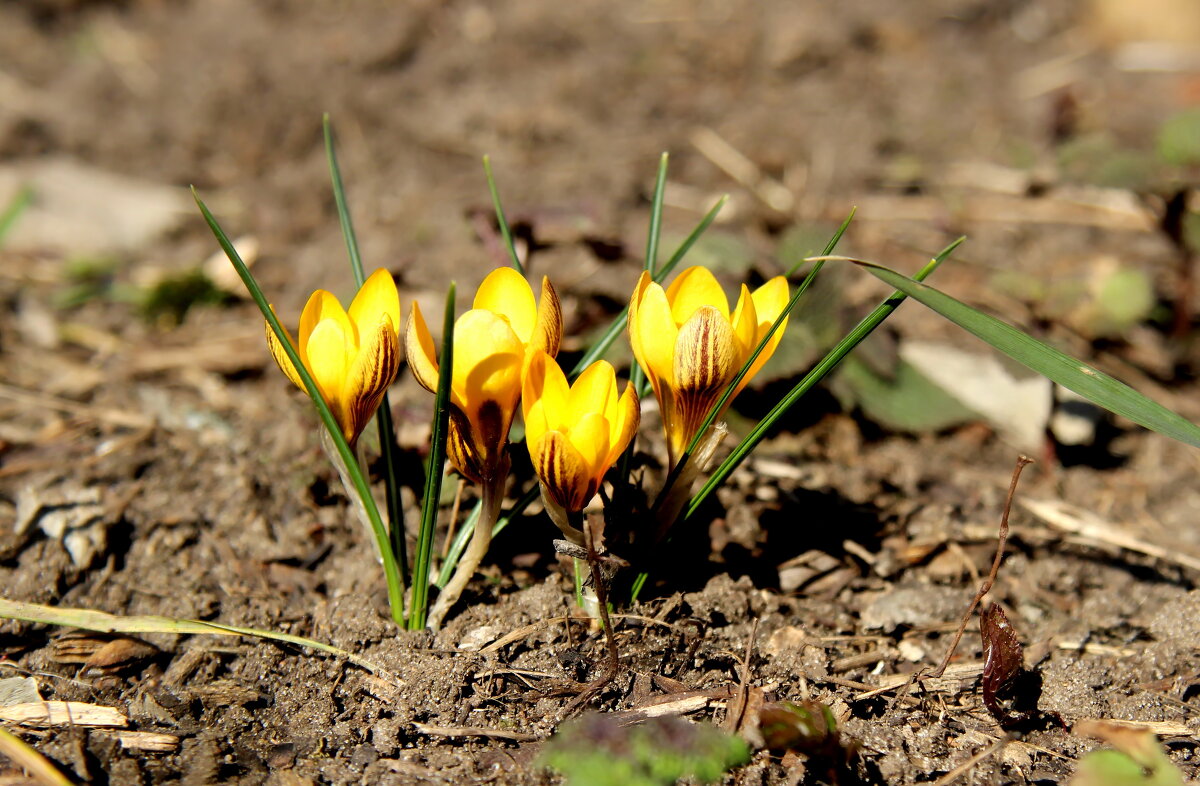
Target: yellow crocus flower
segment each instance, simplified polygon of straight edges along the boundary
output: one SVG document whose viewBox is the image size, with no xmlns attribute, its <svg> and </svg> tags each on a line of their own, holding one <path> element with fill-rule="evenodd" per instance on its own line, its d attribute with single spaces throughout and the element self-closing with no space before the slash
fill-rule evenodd
<svg viewBox="0 0 1200 786">
<path fill-rule="evenodd" d="M 535 303 L 533 291 L 523 276 L 510 267 L 493 270 L 477 289 L 472 309 L 462 314 L 455 322 L 450 425 L 446 451 L 453 466 L 466 477 L 484 486 L 494 481 L 502 465 L 503 451 L 521 392 L 523 374 L 535 352 L 557 355 L 562 335 L 561 310 L 557 294 L 547 278 L 543 277 L 540 303 Z M 418 382 L 429 391 L 436 391 L 439 373 L 434 343 L 418 305 L 414 301 L 405 338 L 410 366 Z"/>
<path fill-rule="evenodd" d="M 672 467 L 679 460 L 710 409 L 787 305 L 789 294 L 786 278 L 778 275 L 751 293 L 744 283 L 732 316 L 726 295 L 710 270 L 695 265 L 682 272 L 665 291 L 644 271 L 631 298 L 628 321 L 633 352 L 652 384 L 661 412 Z M 742 390 L 772 355 L 786 327 L 786 319 L 738 386 L 735 395 Z"/>
<path fill-rule="evenodd" d="M 288 332 L 288 337 L 332 412 L 347 441 L 353 444 L 378 407 L 385 392 L 396 377 L 401 359 L 398 331 L 400 323 L 400 304 L 395 282 L 388 270 L 378 269 L 366 280 L 355 296 L 347 311 L 329 291 L 317 290 L 311 295 L 301 315 L 298 344 Z M 303 382 L 274 332 L 267 323 L 266 336 L 272 355 L 287 377 L 303 391 Z"/>
<path fill-rule="evenodd" d="M 636 431 L 639 421 L 639 401 L 632 385 L 627 384 L 623 394 L 618 396 L 615 372 L 611 364 L 602 360 L 591 364 L 571 386 L 556 361 L 544 352 L 538 352 L 533 358 L 524 382 L 522 400 L 527 444 L 534 468 L 550 501 L 570 513 L 580 512 L 595 496 L 605 474 L 626 448 Z"/>
</svg>

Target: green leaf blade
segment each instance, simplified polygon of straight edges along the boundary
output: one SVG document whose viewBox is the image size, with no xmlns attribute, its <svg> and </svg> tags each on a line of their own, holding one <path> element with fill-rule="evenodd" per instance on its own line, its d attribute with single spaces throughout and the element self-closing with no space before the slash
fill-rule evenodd
<svg viewBox="0 0 1200 786">
<path fill-rule="evenodd" d="M 1082 396 L 1095 404 L 1151 430 L 1195 447 L 1200 447 L 1200 427 L 1153 401 L 1112 377 L 1026 334 L 1002 321 L 975 309 L 936 289 L 880 265 L 859 261 L 859 265 L 876 277 L 924 305 L 1013 359 Z"/>
</svg>

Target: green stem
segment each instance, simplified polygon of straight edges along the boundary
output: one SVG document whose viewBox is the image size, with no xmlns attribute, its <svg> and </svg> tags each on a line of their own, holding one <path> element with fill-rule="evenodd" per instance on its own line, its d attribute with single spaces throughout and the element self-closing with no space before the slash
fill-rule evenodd
<svg viewBox="0 0 1200 786">
<path fill-rule="evenodd" d="M 431 448 L 422 505 L 422 518 L 418 533 L 417 548 L 413 572 L 413 589 L 408 624 L 409 630 L 422 630 L 426 628 L 433 543 L 444 473 L 449 423 L 451 381 L 453 374 L 455 301 L 456 285 L 452 282 L 447 293 L 443 324 L 443 346 L 439 361 L 439 376 L 431 438 Z"/>
<path fill-rule="evenodd" d="M 504 493 L 504 488 L 508 473 L 507 456 L 497 469 L 495 478 L 484 482 L 482 490 L 482 505 L 472 533 L 470 542 L 451 579 L 442 590 L 429 613 L 428 626 L 434 630 L 439 629 L 445 617 L 459 598 L 485 556 L 492 539 L 493 528 L 497 521 Z"/>
</svg>

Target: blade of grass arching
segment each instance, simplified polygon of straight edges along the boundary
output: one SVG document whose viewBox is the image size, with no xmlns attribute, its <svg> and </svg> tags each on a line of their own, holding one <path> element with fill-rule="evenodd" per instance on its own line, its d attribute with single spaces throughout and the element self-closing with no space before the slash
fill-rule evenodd
<svg viewBox="0 0 1200 786">
<path fill-rule="evenodd" d="M 452 281 L 447 294 L 443 324 L 443 344 L 439 359 L 439 377 L 431 439 L 431 448 L 422 506 L 422 515 L 413 570 L 413 588 L 408 623 L 409 630 L 424 630 L 427 620 L 431 565 L 434 535 L 445 468 L 450 406 L 450 392 L 453 373 L 455 300 L 456 286 Z"/>
<path fill-rule="evenodd" d="M 661 221 L 669 157 L 665 151 L 660 157 L 654 193 L 652 201 L 644 268 L 653 277 L 655 273 L 657 251 L 661 229 Z M 617 510 L 624 510 L 622 504 L 629 490 L 628 480 L 634 453 L 636 449 L 637 437 L 636 432 L 618 461 L 616 480 L 613 498 Z M 629 382 L 640 399 L 646 395 L 647 380 L 640 364 L 636 360 L 632 363 Z"/>
<path fill-rule="evenodd" d="M 777 420 L 781 417 L 806 393 L 838 365 L 842 359 L 887 318 L 907 298 L 901 291 L 893 293 L 866 317 L 846 336 L 755 426 L 712 474 L 701 488 L 691 499 L 685 510 L 684 518 L 690 518 L 707 498 L 714 492 L 760 443 Z M 914 278 L 920 280 L 931 274 L 966 238 L 959 238 L 928 263 Z"/>
<path fill-rule="evenodd" d="M 330 116 L 326 112 L 323 116 L 323 133 L 326 154 L 338 216 L 357 288 L 361 288 L 365 280 L 365 275 L 357 239 L 345 195 L 344 184 L 336 154 Z"/>
<path fill-rule="evenodd" d="M 388 529 L 394 555 L 404 584 L 408 583 L 408 565 L 403 508 L 399 491 L 397 472 L 398 464 L 397 455 L 398 449 L 392 420 L 389 396 L 385 391 L 375 417 L 379 436 L 381 455 L 384 467 L 385 498 L 388 515 Z M 330 117 L 326 112 L 323 116 L 323 131 L 326 154 L 338 216 L 357 288 L 361 289 L 365 280 L 365 273 L 357 238 L 345 193 L 344 183 L 336 153 Z"/>
<path fill-rule="evenodd" d="M 668 492 L 675 483 L 702 440 L 753 365 L 784 321 L 789 316 L 802 296 L 810 286 L 825 263 L 825 259 L 818 259 L 791 297 L 785 307 L 774 321 L 768 331 L 711 408 L 679 460 L 672 469 L 655 501 L 654 508 L 655 512 L 668 497 Z M 856 208 L 852 208 L 848 216 L 831 238 L 823 251 L 822 257 L 831 254 L 855 216 Z M 789 278 L 803 264 L 802 260 L 788 272 Z"/>
<path fill-rule="evenodd" d="M 22 186 L 0 214 L 0 245 L 7 235 L 16 224 L 18 219 L 32 203 L 33 197 L 33 189 L 28 186 Z"/>
<path fill-rule="evenodd" d="M 878 278 L 908 295 L 1013 359 L 1104 408 L 1151 430 L 1195 447 L 1200 447 L 1200 427 L 1185 419 L 1113 378 L 991 316 L 977 310 L 931 287 L 877 264 L 859 261 L 859 265 Z"/>
<path fill-rule="evenodd" d="M 0 598 L 0 618 L 19 620 L 34 623 L 76 628 L 105 633 L 157 633 L 234 636 L 266 639 L 304 647 L 341 657 L 375 674 L 390 677 L 388 672 L 376 664 L 362 657 L 325 643 L 290 634 L 211 622 L 154 615 L 121 616 L 95 610 L 49 606 Z"/>
<path fill-rule="evenodd" d="M 728 195 L 724 195 L 713 206 L 676 250 L 669 259 L 652 277 L 660 284 L 674 269 L 701 236 L 715 220 L 720 211 L 728 201 Z M 625 329 L 628 315 L 628 304 L 610 324 L 603 335 L 588 349 L 569 374 L 569 378 L 574 379 L 596 360 L 600 359 Z"/>
<path fill-rule="evenodd" d="M 480 514 L 480 506 L 476 505 L 456 534 L 440 571 L 436 583 L 441 588 L 449 581 L 465 548 Z M 493 528 L 493 538 L 503 530 L 530 505 L 540 496 L 539 488 L 537 483 L 528 491 L 503 515 L 499 518 Z"/>
<path fill-rule="evenodd" d="M 320 394 L 315 382 L 301 360 L 287 333 L 271 308 L 258 284 L 218 222 L 193 188 L 193 196 L 206 222 L 242 280 L 297 372 L 352 479 L 353 483 L 366 511 L 382 557 L 392 616 L 399 626 L 404 624 L 403 604 L 404 586 L 397 562 L 385 527 L 367 481 L 352 450 L 348 444 L 329 407 Z"/>
<path fill-rule="evenodd" d="M 0 726 L 0 753 L 20 769 L 25 771 L 31 779 L 29 783 L 35 782 L 44 786 L 72 786 L 72 782 L 65 776 L 44 756 L 27 743 Z M 24 779 L 18 777 L 13 783 L 27 783 Z"/>
<path fill-rule="evenodd" d="M 512 266 L 524 276 L 525 271 L 516 251 L 514 244 L 510 227 L 507 221 L 493 173 L 489 155 L 483 155 L 483 166 L 502 238 L 509 255 Z"/>
</svg>

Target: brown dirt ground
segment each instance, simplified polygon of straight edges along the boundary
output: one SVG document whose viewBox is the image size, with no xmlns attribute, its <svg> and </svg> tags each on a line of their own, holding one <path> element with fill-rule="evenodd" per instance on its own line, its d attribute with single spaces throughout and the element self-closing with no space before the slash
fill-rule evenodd
<svg viewBox="0 0 1200 786">
<path fill-rule="evenodd" d="M 720 192 L 734 196 L 720 233 L 736 240 L 757 276 L 775 274 L 779 234 L 795 225 L 825 236 L 853 203 L 861 210 L 842 250 L 910 269 L 962 232 L 972 239 L 939 283 L 1134 379 L 1193 420 L 1200 418 L 1192 349 L 1147 325 L 1140 355 L 1121 342 L 1094 343 L 1046 322 L 1020 301 L 987 291 L 988 275 L 1001 269 L 1069 277 L 1106 253 L 1148 272 L 1169 301 L 1173 251 L 1160 232 L 1096 210 L 1069 211 L 1039 188 L 1012 193 L 951 177 L 957 165 L 983 162 L 1041 171 L 1052 162 L 1052 116 L 1069 91 L 1083 127 L 1105 129 L 1124 145 L 1147 145 L 1161 119 L 1197 94 L 1187 75 L 1124 72 L 1088 32 L 1086 7 L 1072 2 L 925 2 L 585 3 L 129 1 L 39 0 L 0 7 L 0 165 L 58 155 L 158 184 L 197 185 L 231 232 L 260 240 L 257 275 L 289 322 L 315 286 L 346 293 L 351 282 L 327 184 L 319 118 L 333 113 L 365 259 L 396 272 L 405 297 L 435 301 L 452 275 L 466 291 L 501 258 L 489 227 L 479 155 L 491 153 L 510 214 L 536 241 L 531 271 L 555 276 L 572 336 L 581 336 L 618 310 L 640 268 L 650 183 L 659 150 L 672 152 L 667 234 L 683 235 Z M 80 783 L 553 783 L 531 763 L 571 700 L 542 692 L 563 679 L 588 679 L 603 670 L 604 640 L 582 623 L 545 622 L 570 613 L 570 582 L 551 555 L 552 526 L 533 511 L 497 539 L 486 571 L 439 634 L 398 634 L 387 619 L 382 575 L 316 442 L 309 410 L 271 366 L 252 304 L 194 307 L 180 324 L 142 319 L 120 288 L 193 267 L 216 248 L 197 215 L 117 255 L 106 296 L 63 307 L 77 257 L 37 248 L 0 251 L 0 587 L 6 599 L 262 627 L 324 640 L 381 664 L 382 677 L 312 651 L 253 641 L 147 634 L 153 654 L 100 672 L 71 663 L 61 629 L 0 621 L 0 676 L 34 674 L 45 697 L 118 706 L 136 729 L 179 736 L 174 752 L 126 751 L 110 732 L 62 728 L 21 733 Z M 825 701 L 860 750 L 852 775 L 866 782 L 932 782 L 1004 737 L 978 693 L 979 638 L 972 623 L 957 656 L 958 675 L 893 704 L 897 692 L 861 698 L 889 676 L 936 664 L 990 557 L 1015 450 L 983 425 L 918 436 L 889 433 L 822 393 L 734 477 L 702 525 L 671 546 L 658 584 L 618 627 L 623 672 L 593 703 L 604 712 L 635 707 L 653 674 L 702 690 L 730 687 L 756 624 L 749 678 L 774 698 Z M 1087 717 L 1166 722 L 1182 727 L 1164 741 L 1186 777 L 1200 777 L 1200 592 L 1185 556 L 1200 554 L 1195 451 L 1117 423 L 1112 444 L 1069 467 L 1045 460 L 1027 474 L 1021 498 L 1074 504 L 1164 552 L 1156 557 L 1058 529 L 1018 506 L 1009 554 L 995 589 L 1043 682 L 1040 707 L 1072 724 Z M 962 783 L 1061 782 L 1095 742 L 1050 723 L 1026 732 L 961 775 Z M 73 503 L 96 491 L 106 541 L 92 565 L 77 567 L 57 540 L 14 533 L 22 495 Z M 699 128 L 714 130 L 795 198 L 778 211 L 721 170 L 693 142 Z M 738 784 L 818 783 L 821 769 L 762 751 L 725 781 Z M 412 467 L 426 438 L 429 400 L 404 371 L 393 400 Z M 911 303 L 893 320 L 895 333 L 970 342 Z M 438 736 L 427 726 L 468 726 L 521 732 L 535 741 Z M 885 290 L 848 276 L 847 307 L 860 310 Z M 478 648 L 526 625 L 528 634 L 496 649 Z M 692 716 L 723 719 L 724 701 Z"/>
</svg>

